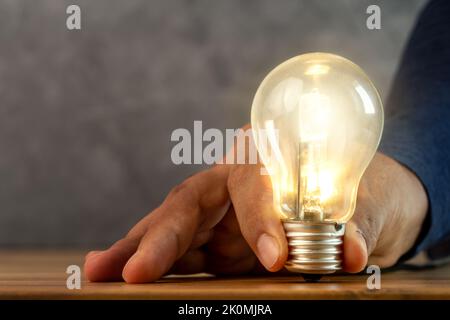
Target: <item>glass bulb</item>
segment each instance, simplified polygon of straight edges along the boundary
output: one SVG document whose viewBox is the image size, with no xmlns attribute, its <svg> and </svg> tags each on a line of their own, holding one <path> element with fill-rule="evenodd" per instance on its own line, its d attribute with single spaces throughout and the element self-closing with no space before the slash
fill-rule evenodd
<svg viewBox="0 0 450 320">
<path fill-rule="evenodd" d="M 359 181 L 377 149 L 383 128 L 383 108 L 378 92 L 363 70 L 349 60 L 333 54 L 323 53 L 309 53 L 292 58 L 278 66 L 268 74 L 259 87 L 253 100 L 251 120 L 255 143 L 261 158 L 271 178 L 273 190 L 273 205 L 283 221 L 290 250 L 290 255 L 286 266 L 289 270 L 305 273 L 331 273 L 341 268 L 341 246 L 345 223 L 354 215 Z"/>
</svg>

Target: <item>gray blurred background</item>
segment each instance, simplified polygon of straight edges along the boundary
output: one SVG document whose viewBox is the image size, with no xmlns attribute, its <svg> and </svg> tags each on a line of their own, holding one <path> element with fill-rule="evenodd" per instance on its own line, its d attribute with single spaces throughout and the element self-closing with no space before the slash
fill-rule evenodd
<svg viewBox="0 0 450 320">
<path fill-rule="evenodd" d="M 0 248 L 17 247 L 84 247 L 105 246 L 120 237 L 141 217 L 160 203 L 169 189 L 202 166 L 173 165 L 169 155 L 174 144 L 169 138 L 175 128 L 193 129 L 193 120 L 203 120 L 204 128 L 237 128 L 248 122 L 253 95 L 261 80 L 275 65 L 297 54 L 312 51 L 330 51 L 347 57 L 364 68 L 385 97 L 409 33 L 425 0 L 322 0 L 314 1 L 232 0 L 222 1 L 200 0 L 126 0 L 67 1 L 55 0 L 0 0 Z M 82 9 L 82 31 L 66 30 L 66 6 L 77 3 Z M 382 9 L 382 30 L 372 32 L 366 28 L 366 7 L 377 3 Z"/>
</svg>

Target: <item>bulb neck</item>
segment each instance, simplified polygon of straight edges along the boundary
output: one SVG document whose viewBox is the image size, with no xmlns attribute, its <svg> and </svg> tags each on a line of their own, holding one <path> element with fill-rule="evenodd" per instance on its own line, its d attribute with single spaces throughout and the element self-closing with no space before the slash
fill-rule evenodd
<svg viewBox="0 0 450 320">
<path fill-rule="evenodd" d="M 311 274 L 330 274 L 342 269 L 342 248 L 345 225 L 336 223 L 326 222 L 319 223 L 315 222 L 291 220 L 282 220 L 288 242 L 289 250 L 289 255 L 288 260 L 285 265 L 286 269 L 292 272 Z"/>
</svg>

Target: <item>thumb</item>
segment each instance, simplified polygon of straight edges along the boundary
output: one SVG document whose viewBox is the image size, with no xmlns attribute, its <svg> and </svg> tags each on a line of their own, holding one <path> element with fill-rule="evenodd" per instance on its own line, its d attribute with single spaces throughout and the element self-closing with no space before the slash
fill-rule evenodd
<svg viewBox="0 0 450 320">
<path fill-rule="evenodd" d="M 236 165 L 230 172 L 228 183 L 228 187 L 231 199 L 242 234 L 264 267 L 270 271 L 279 271 L 284 265 L 288 253 L 287 242 L 279 215 L 273 208 L 273 200 L 269 177 L 260 175 L 261 165 Z"/>
<path fill-rule="evenodd" d="M 361 231 L 359 230 L 357 225 L 353 221 L 347 222 L 345 233 L 343 246 L 344 262 L 344 269 L 346 272 L 355 273 L 362 271 L 367 264 L 368 260 L 368 251 L 366 241 Z"/>
<path fill-rule="evenodd" d="M 373 208 L 373 206 L 365 205 L 365 201 L 362 201 L 357 204 L 354 217 L 347 223 L 345 232 L 343 249 L 344 253 L 344 270 L 351 273 L 356 273 L 362 271 L 368 263 L 369 258 L 375 249 L 384 223 L 381 213 L 377 215 L 369 208 Z"/>
</svg>

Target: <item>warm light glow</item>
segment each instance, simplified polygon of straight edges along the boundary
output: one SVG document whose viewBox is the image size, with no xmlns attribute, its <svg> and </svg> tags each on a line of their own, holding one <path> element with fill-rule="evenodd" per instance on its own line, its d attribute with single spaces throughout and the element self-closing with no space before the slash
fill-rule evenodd
<svg viewBox="0 0 450 320">
<path fill-rule="evenodd" d="M 330 199 L 334 192 L 335 186 L 334 188 L 333 174 L 329 171 L 324 170 L 318 173 L 313 171 L 305 173 L 305 175 L 307 178 L 307 184 L 305 192 L 307 197 L 309 194 L 318 193 L 321 203 L 323 204 Z"/>
<path fill-rule="evenodd" d="M 330 69 L 329 66 L 324 65 L 320 64 L 314 64 L 306 69 L 305 74 L 306 75 L 322 75 L 328 73 L 329 69 Z"/>
<path fill-rule="evenodd" d="M 368 94 L 360 85 L 356 85 L 355 88 L 355 89 L 359 95 L 363 103 L 364 108 L 366 112 L 366 113 L 371 114 L 375 113 L 375 109 L 371 100 Z"/>
<path fill-rule="evenodd" d="M 330 109 L 330 102 L 328 97 L 321 94 L 317 88 L 315 88 L 309 93 L 303 94 L 300 99 L 300 103 L 298 107 L 299 121 L 302 124 L 299 128 L 299 134 L 302 141 L 317 140 L 322 140 L 326 139 L 326 132 L 329 119 Z"/>
<path fill-rule="evenodd" d="M 314 53 L 293 58 L 274 69 L 264 80 L 256 93 L 252 108 L 252 125 L 261 157 L 270 173 L 273 187 L 274 205 L 284 219 L 301 221 L 346 223 L 354 213 L 358 185 L 362 175 L 376 151 L 381 135 L 383 124 L 383 111 L 379 96 L 371 82 L 361 69 L 351 62 L 343 58 L 332 54 Z M 264 146 L 262 134 L 258 129 L 264 129 L 269 142 Z"/>
</svg>

